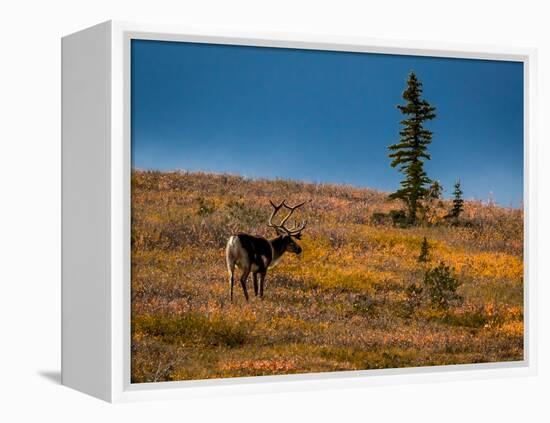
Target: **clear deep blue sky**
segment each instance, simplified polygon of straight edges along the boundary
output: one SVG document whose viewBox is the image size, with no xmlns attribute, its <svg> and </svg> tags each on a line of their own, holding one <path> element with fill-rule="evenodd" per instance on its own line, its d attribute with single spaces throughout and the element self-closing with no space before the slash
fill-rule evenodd
<svg viewBox="0 0 550 423">
<path fill-rule="evenodd" d="M 389 166 L 387 146 L 397 141 L 402 116 L 395 106 L 404 102 L 401 97 L 409 71 L 414 70 L 424 85 L 424 98 L 437 108 L 437 117 L 426 126 L 435 133 L 429 150 L 433 159 L 425 164 L 429 176 L 442 182 L 446 198 L 451 195 L 452 185 L 457 178 L 461 180 L 465 198 L 487 199 L 490 193 L 500 205 L 517 207 L 523 198 L 523 63 L 373 54 L 233 46 L 138 40 L 132 42 L 132 168 L 145 169 L 225 172 L 254 177 L 299 179 L 304 181 L 343 183 L 389 191 L 397 189 L 402 174 Z"/>
</svg>

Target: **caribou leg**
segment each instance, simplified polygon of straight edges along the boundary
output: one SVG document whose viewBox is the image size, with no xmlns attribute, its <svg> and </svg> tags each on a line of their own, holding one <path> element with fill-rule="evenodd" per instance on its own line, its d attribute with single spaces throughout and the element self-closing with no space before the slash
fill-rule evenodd
<svg viewBox="0 0 550 423">
<path fill-rule="evenodd" d="M 260 297 L 263 301 L 264 286 L 266 274 L 264 271 L 264 273 L 260 273 Z"/>
<path fill-rule="evenodd" d="M 244 293 L 245 298 L 248 303 L 249 299 L 249 298 L 246 285 L 247 279 L 250 272 L 250 269 L 245 269 L 247 270 L 243 270 L 243 273 L 240 280 L 241 281 L 241 285 Z"/>
<path fill-rule="evenodd" d="M 253 272 L 253 278 L 254 290 L 255 296 L 258 296 L 258 274 L 257 272 Z"/>
<path fill-rule="evenodd" d="M 231 303 L 233 300 L 233 295 L 234 281 L 235 277 L 234 279 L 235 264 L 233 263 L 228 263 L 229 282 L 230 284 L 230 297 Z"/>
</svg>

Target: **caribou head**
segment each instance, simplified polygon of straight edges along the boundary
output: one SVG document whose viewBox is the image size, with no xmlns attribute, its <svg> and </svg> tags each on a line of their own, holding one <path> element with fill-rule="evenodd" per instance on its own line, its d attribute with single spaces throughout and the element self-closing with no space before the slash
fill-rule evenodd
<svg viewBox="0 0 550 423">
<path fill-rule="evenodd" d="M 304 230 L 307 224 L 307 220 L 304 220 L 299 226 L 295 220 L 293 228 L 287 228 L 285 225 L 289 218 L 291 217 L 295 210 L 307 203 L 305 201 L 294 206 L 287 205 L 284 200 L 278 205 L 274 204 L 270 199 L 270 203 L 274 210 L 273 210 L 269 219 L 268 226 L 274 229 L 278 237 L 270 241 L 280 244 L 281 255 L 286 251 L 297 254 L 301 254 L 302 250 L 301 246 L 296 243 L 295 239 L 300 240 L 302 231 Z M 287 215 L 283 218 L 279 224 L 274 224 L 273 219 L 283 206 L 288 211 Z"/>
</svg>

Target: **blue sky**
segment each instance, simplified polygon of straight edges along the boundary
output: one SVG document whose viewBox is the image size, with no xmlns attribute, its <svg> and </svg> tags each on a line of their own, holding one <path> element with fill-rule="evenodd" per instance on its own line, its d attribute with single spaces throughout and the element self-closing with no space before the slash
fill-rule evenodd
<svg viewBox="0 0 550 423">
<path fill-rule="evenodd" d="M 389 191 L 396 190 L 402 177 L 389 163 L 387 146 L 397 141 L 402 116 L 396 106 L 404 102 L 401 97 L 409 71 L 414 70 L 424 85 L 424 98 L 437 108 L 437 117 L 426 126 L 435 133 L 429 149 L 433 159 L 425 164 L 429 177 L 440 180 L 445 189 L 444 197 L 450 197 L 455 179 L 460 178 L 465 198 L 487 199 L 491 194 L 500 205 L 517 207 L 523 199 L 523 63 L 373 54 L 234 46 L 139 40 L 132 43 L 132 167 L 139 169 L 177 170 L 225 172 L 253 177 L 298 179 L 313 182 L 343 183 Z"/>
</svg>

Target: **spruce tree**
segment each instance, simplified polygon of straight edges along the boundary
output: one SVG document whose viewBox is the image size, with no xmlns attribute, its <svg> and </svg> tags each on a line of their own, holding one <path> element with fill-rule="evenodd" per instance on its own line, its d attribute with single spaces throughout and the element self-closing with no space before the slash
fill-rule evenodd
<svg viewBox="0 0 550 423">
<path fill-rule="evenodd" d="M 428 198 L 436 200 L 441 199 L 443 192 L 443 187 L 438 180 L 434 180 L 431 184 L 428 190 Z"/>
<path fill-rule="evenodd" d="M 454 187 L 455 188 L 453 194 L 454 198 L 453 199 L 453 206 L 449 215 L 449 216 L 457 219 L 462 212 L 464 208 L 464 201 L 462 197 L 463 192 L 461 189 L 461 184 L 459 179 L 455 184 Z"/>
<path fill-rule="evenodd" d="M 427 263 L 429 260 L 429 254 L 430 246 L 428 242 L 426 237 L 424 237 L 420 248 L 420 253 L 417 259 L 418 263 Z"/>
<path fill-rule="evenodd" d="M 432 132 L 424 128 L 424 122 L 435 118 L 435 108 L 422 98 L 422 84 L 417 78 L 414 72 L 410 72 L 407 82 L 407 86 L 402 96 L 406 103 L 397 107 L 405 117 L 401 122 L 402 128 L 399 133 L 400 137 L 399 142 L 389 146 L 392 167 L 398 167 L 400 172 L 406 176 L 400 183 L 401 188 L 389 196 L 393 199 L 400 199 L 406 204 L 408 211 L 408 218 L 411 223 L 416 223 L 419 203 L 428 193 L 428 186 L 431 181 L 424 170 L 424 161 L 430 159 L 427 149 L 432 139 Z"/>
</svg>

